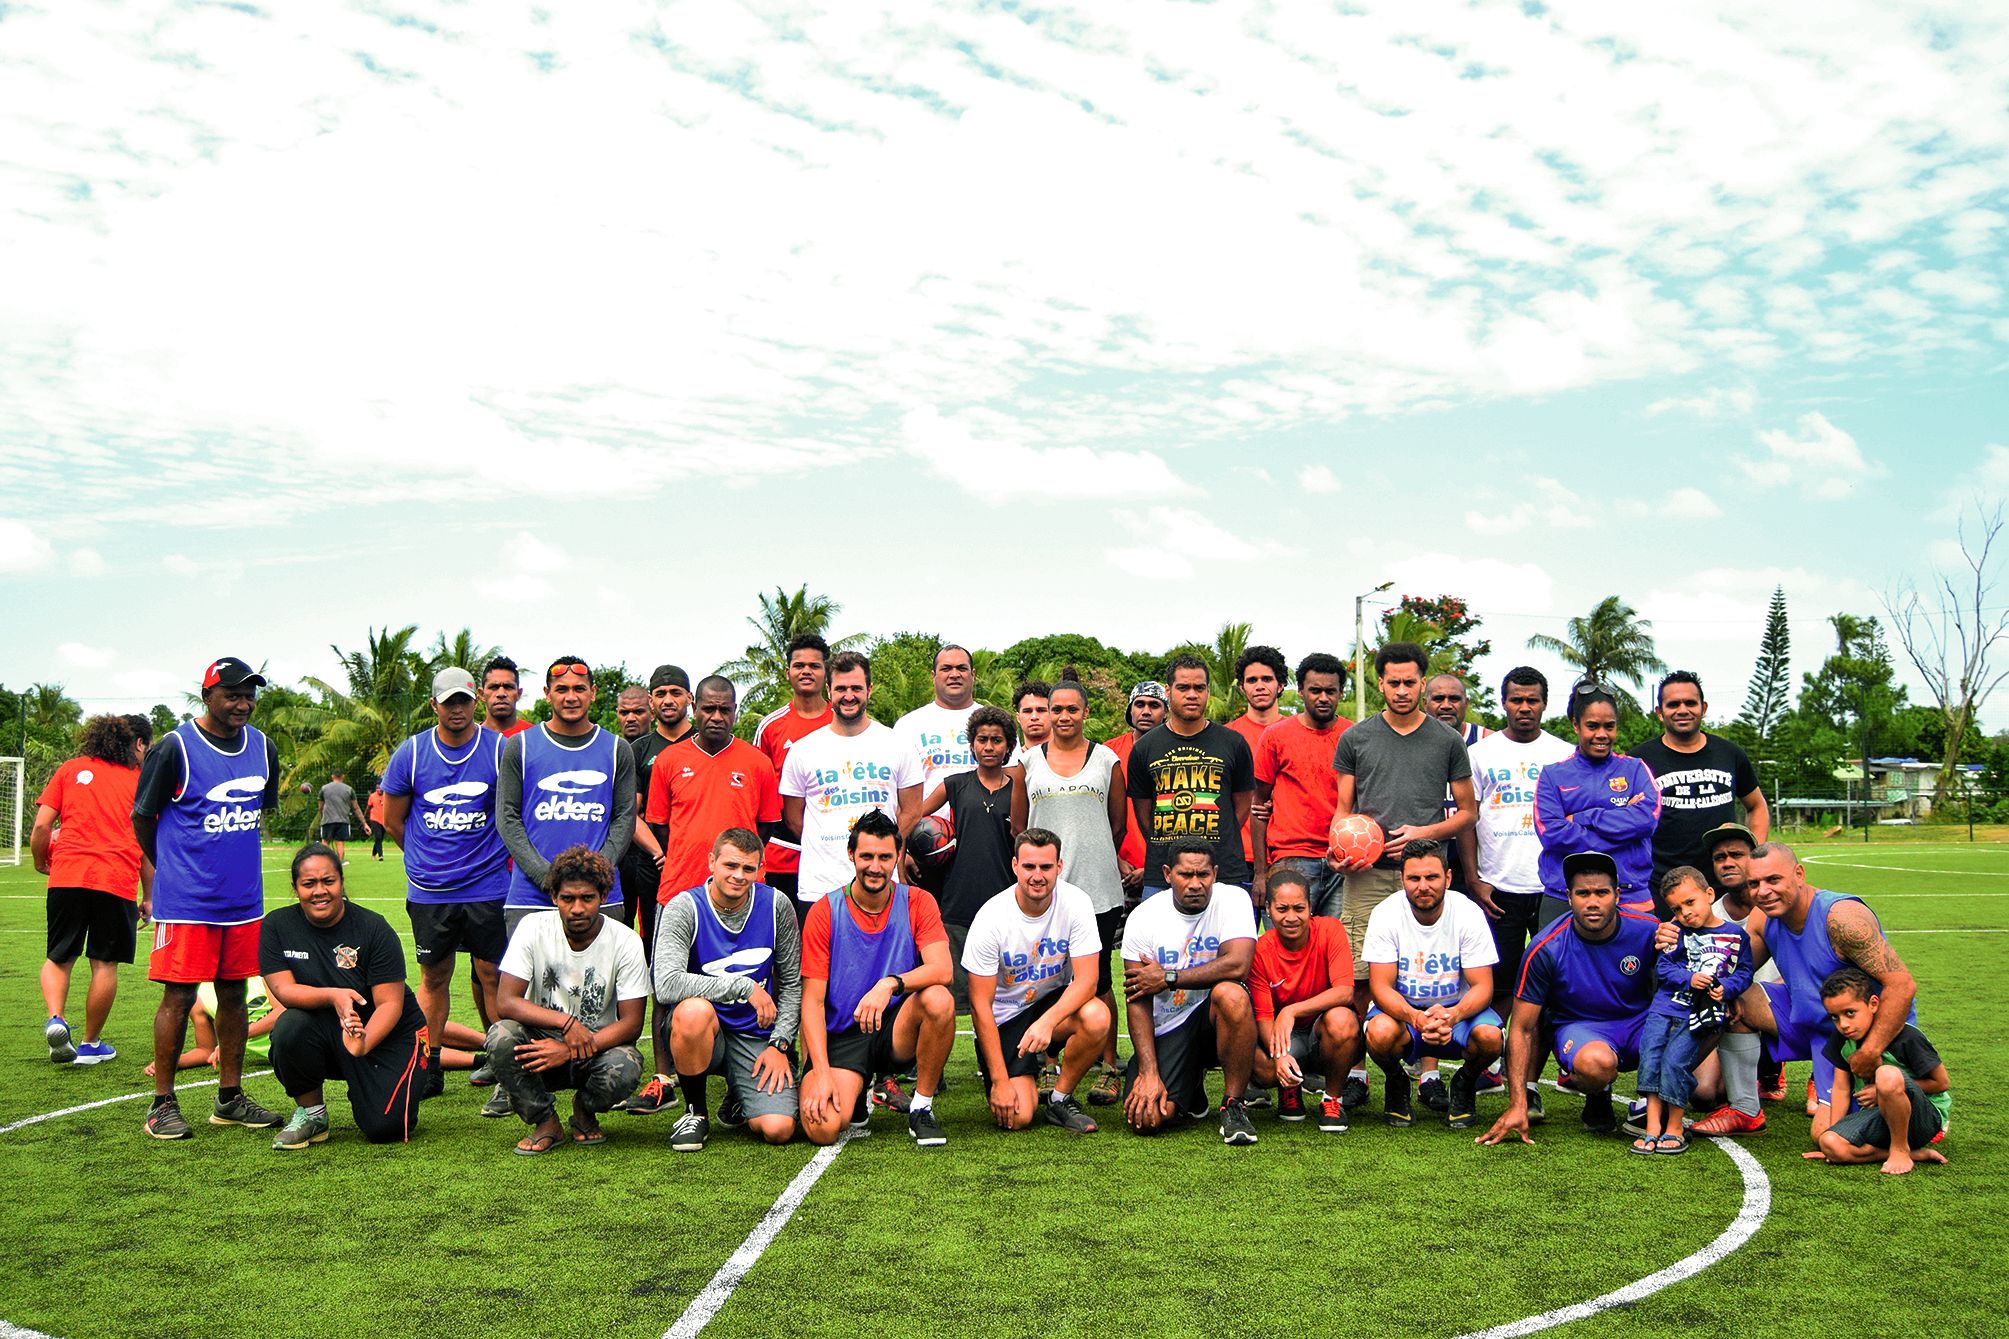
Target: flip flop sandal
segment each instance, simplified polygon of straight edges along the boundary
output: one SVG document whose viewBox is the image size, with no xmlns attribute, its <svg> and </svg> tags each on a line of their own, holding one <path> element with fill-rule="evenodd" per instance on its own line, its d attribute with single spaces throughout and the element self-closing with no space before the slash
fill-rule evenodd
<svg viewBox="0 0 2009 1339">
<path fill-rule="evenodd" d="M 1689 1143 L 1686 1135 L 1665 1135 L 1658 1141 L 1659 1145 L 1654 1151 L 1662 1155 L 1677 1155 L 1684 1154 L 1689 1151 Z"/>
<path fill-rule="evenodd" d="M 563 1140 L 561 1136 L 542 1134 L 530 1136 L 513 1147 L 514 1153 L 521 1156 L 540 1156 L 550 1153 L 563 1146 Z"/>
<path fill-rule="evenodd" d="M 606 1142 L 606 1133 L 596 1124 L 590 1127 L 583 1127 L 574 1119 L 567 1122 L 572 1132 L 572 1139 L 574 1143 L 584 1146 L 597 1146 Z"/>
<path fill-rule="evenodd" d="M 1629 1151 L 1634 1154 L 1644 1156 L 1652 1156 L 1660 1151 L 1659 1146 L 1667 1136 L 1641 1136 L 1629 1146 Z"/>
</svg>

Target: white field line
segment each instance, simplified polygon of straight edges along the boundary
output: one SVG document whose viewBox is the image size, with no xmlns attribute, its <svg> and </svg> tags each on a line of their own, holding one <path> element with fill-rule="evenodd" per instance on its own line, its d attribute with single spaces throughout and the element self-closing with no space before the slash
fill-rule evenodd
<svg viewBox="0 0 2009 1339">
<path fill-rule="evenodd" d="M 702 1331 L 731 1297 L 737 1287 L 799 1208 L 804 1199 L 852 1137 L 848 1128 L 834 1143 L 819 1150 L 794 1177 L 752 1231 L 669 1328 L 663 1339 L 691 1339 Z"/>
<path fill-rule="evenodd" d="M 1464 1335 L 1459 1339 L 1514 1339 L 1602 1313 L 1617 1307 L 1631 1305 L 1671 1285 L 1693 1276 L 1722 1260 L 1750 1239 L 1765 1222 L 1771 1206 L 1771 1187 L 1767 1175 L 1755 1157 L 1726 1137 L 1711 1137 L 1710 1142 L 1722 1150 L 1738 1168 L 1743 1184 L 1743 1202 L 1734 1221 L 1710 1243 L 1688 1256 L 1633 1283 L 1592 1299 Z"/>
<path fill-rule="evenodd" d="M 33 1125 L 102 1107 L 154 1096 L 153 1091 L 149 1089 L 84 1103 L 22 1119 L 0 1127 L 1 1136 Z M 219 1085 L 220 1078 L 175 1084 L 175 1092 Z M 272 1071 L 268 1069 L 244 1073 L 241 1078 L 267 1077 Z M 8 1331 L 0 1328 L 0 1339 L 7 1339 Z"/>
</svg>

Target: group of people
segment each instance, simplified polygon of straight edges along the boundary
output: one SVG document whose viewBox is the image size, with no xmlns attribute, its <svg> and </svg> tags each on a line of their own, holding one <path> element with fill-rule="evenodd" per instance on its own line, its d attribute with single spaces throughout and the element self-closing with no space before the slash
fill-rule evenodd
<svg viewBox="0 0 2009 1339">
<path fill-rule="evenodd" d="M 324 1083 L 341 1080 L 366 1139 L 408 1139 L 450 1061 L 496 1087 L 482 1114 L 521 1119 L 523 1156 L 606 1139 L 600 1115 L 673 1110 L 672 1149 L 702 1150 L 716 1125 L 768 1141 L 829 1143 L 891 1106 L 923 1148 L 947 1142 L 935 1109 L 959 1014 L 968 1013 L 989 1113 L 1006 1130 L 1042 1121 L 1086 1135 L 1109 1106 L 1139 1135 L 1209 1116 L 1226 1144 L 1257 1143 L 1252 1107 L 1340 1133 L 1371 1100 L 1369 1062 L 1382 1074 L 1382 1120 L 1410 1127 L 1418 1106 L 1475 1129 L 1479 1094 L 1503 1089 L 1506 1108 L 1478 1140 L 1524 1139 L 1545 1114 L 1539 1081 L 1551 1054 L 1592 1131 L 1630 1131 L 1635 1154 L 1681 1154 L 1691 1134 L 1757 1134 L 1785 1060 L 1811 1060 L 1812 1156 L 1904 1171 L 1939 1154 L 1950 1106 L 1946 1070 L 1915 1026 L 1913 979 L 1860 899 L 1812 887 L 1793 851 L 1775 840 L 1749 758 L 1702 727 L 1707 707 L 1694 674 L 1669 673 L 1655 692 L 1661 735 L 1630 757 L 1616 752 L 1619 695 L 1594 680 L 1575 684 L 1565 707 L 1574 742 L 1544 732 L 1549 683 L 1529 666 L 1504 676 L 1499 731 L 1469 722 L 1466 685 L 1409 642 L 1381 646 L 1373 664 L 1384 708 L 1355 723 L 1339 715 L 1346 664 L 1252 646 L 1234 668 L 1248 710 L 1223 725 L 1209 720 L 1209 667 L 1187 654 L 1129 692 L 1126 732 L 1100 744 L 1086 737 L 1089 691 L 1074 678 L 1020 684 L 1009 710 L 974 702 L 970 653 L 950 644 L 934 657 L 934 700 L 887 726 L 872 719 L 870 659 L 805 635 L 787 646 L 788 702 L 738 739 L 735 684 L 665 665 L 617 699 L 614 732 L 593 723 L 593 670 L 570 655 L 543 671 L 547 721 L 520 717 L 521 671 L 507 658 L 434 676 L 431 726 L 396 748 L 379 783 L 384 834 L 403 851 L 417 992 L 389 922 L 342 895 L 348 816 L 369 822 L 339 775 L 323 793 L 325 828 L 291 863 L 296 904 L 264 915 L 258 825 L 278 796 L 277 750 L 250 722 L 261 675 L 232 657 L 204 671 L 201 714 L 149 746 L 129 718 L 97 718 L 40 800 L 32 846 L 50 880 L 46 1042 L 55 1061 L 110 1059 L 101 1031 L 142 911 L 155 923 L 149 976 L 159 983 L 149 1135 L 189 1137 L 172 1085 L 199 986 L 213 986 L 214 1123 L 278 1129 L 275 1147 L 300 1150 L 328 1136 Z M 295 1109 L 284 1120 L 242 1089 L 247 980 L 272 1001 L 268 1056 Z M 71 963 L 92 962 L 83 1042 L 63 1017 Z M 465 954 L 480 1031 L 449 1021 L 452 975 Z M 1612 1085 L 1629 1070 L 1644 1100 L 1620 1116 Z M 1363 856 L 1351 839 L 1365 819 L 1383 839 Z M 1279 706 L 1294 679 L 1301 711 Z"/>
</svg>

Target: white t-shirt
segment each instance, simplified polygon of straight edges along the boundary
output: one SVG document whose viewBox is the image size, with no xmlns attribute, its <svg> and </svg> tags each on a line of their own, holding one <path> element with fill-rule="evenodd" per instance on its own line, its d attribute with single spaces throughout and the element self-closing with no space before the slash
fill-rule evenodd
<svg viewBox="0 0 2009 1339">
<path fill-rule="evenodd" d="M 1462 976 L 1464 969 L 1498 964 L 1498 956 L 1486 916 L 1477 903 L 1459 893 L 1447 892 L 1437 921 L 1428 927 L 1417 922 L 1406 896 L 1399 891 L 1380 902 L 1369 915 L 1361 953 L 1366 963 L 1396 963 L 1396 989 L 1407 1001 L 1420 1008 L 1455 1004 L 1467 989 Z"/>
<path fill-rule="evenodd" d="M 780 794 L 804 800 L 798 897 L 808 903 L 849 882 L 854 871 L 846 849 L 851 826 L 869 810 L 876 809 L 897 819 L 899 789 L 923 784 L 923 768 L 918 754 L 888 727 L 873 720 L 861 734 L 845 737 L 827 725 L 800 739 L 787 755 L 779 780 Z"/>
<path fill-rule="evenodd" d="M 1237 939 L 1255 940 L 1256 934 L 1252 904 L 1245 889 L 1227 884 L 1216 884 L 1208 907 L 1195 917 L 1179 912 L 1170 889 L 1143 901 L 1128 917 L 1122 944 L 1122 957 L 1129 961 L 1156 960 L 1168 970 L 1182 971 L 1206 965 L 1220 955 L 1222 945 Z M 1152 997 L 1153 1035 L 1163 1035 L 1185 1022 L 1209 998 L 1210 986 L 1162 990 Z"/>
<path fill-rule="evenodd" d="M 1515 742 L 1503 732 L 1493 732 L 1469 747 L 1478 814 L 1476 828 L 1480 878 L 1502 892 L 1537 895 L 1544 891 L 1537 869 L 1541 845 L 1533 822 L 1536 782 L 1543 767 L 1571 756 L 1575 746 L 1546 733 L 1525 744 Z"/>
<path fill-rule="evenodd" d="M 1006 889 L 981 906 L 971 924 L 962 955 L 962 966 L 971 976 L 996 976 L 998 983 L 992 1006 L 994 1022 L 1001 1025 L 1020 1015 L 1042 998 L 1062 989 L 1071 978 L 1071 958 L 1098 953 L 1103 948 L 1088 894 L 1074 885 L 1061 880 L 1044 915 L 1028 919 L 1018 905 L 1015 887 Z"/>
<path fill-rule="evenodd" d="M 554 909 L 526 915 L 510 938 L 498 970 L 526 981 L 525 996 L 531 1003 L 577 1016 L 595 1031 L 616 1022 L 620 1001 L 645 998 L 650 992 L 650 975 L 637 932 L 604 916 L 599 933 L 584 951 L 574 951 L 566 938 L 560 914 Z"/>
<path fill-rule="evenodd" d="M 964 708 L 946 708 L 933 700 L 901 716 L 892 728 L 895 734 L 916 752 L 924 769 L 923 787 L 930 789 L 951 776 L 976 769 L 977 764 L 968 739 L 967 719 L 981 704 L 973 702 Z"/>
</svg>

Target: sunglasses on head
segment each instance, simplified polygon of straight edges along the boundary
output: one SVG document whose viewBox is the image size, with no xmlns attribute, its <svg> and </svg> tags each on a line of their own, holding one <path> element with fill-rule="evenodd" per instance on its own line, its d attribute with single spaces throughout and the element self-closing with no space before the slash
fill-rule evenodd
<svg viewBox="0 0 2009 1339">
<path fill-rule="evenodd" d="M 554 679 L 562 675 L 575 673 L 586 677 L 590 680 L 592 671 L 590 667 L 580 662 L 560 662 L 552 664 L 547 671 L 547 679 Z"/>
<path fill-rule="evenodd" d="M 1587 679 L 1578 682 L 1572 689 L 1572 697 L 1594 694 L 1602 694 L 1615 696 L 1615 692 L 1609 685 L 1597 680 Z"/>
</svg>

